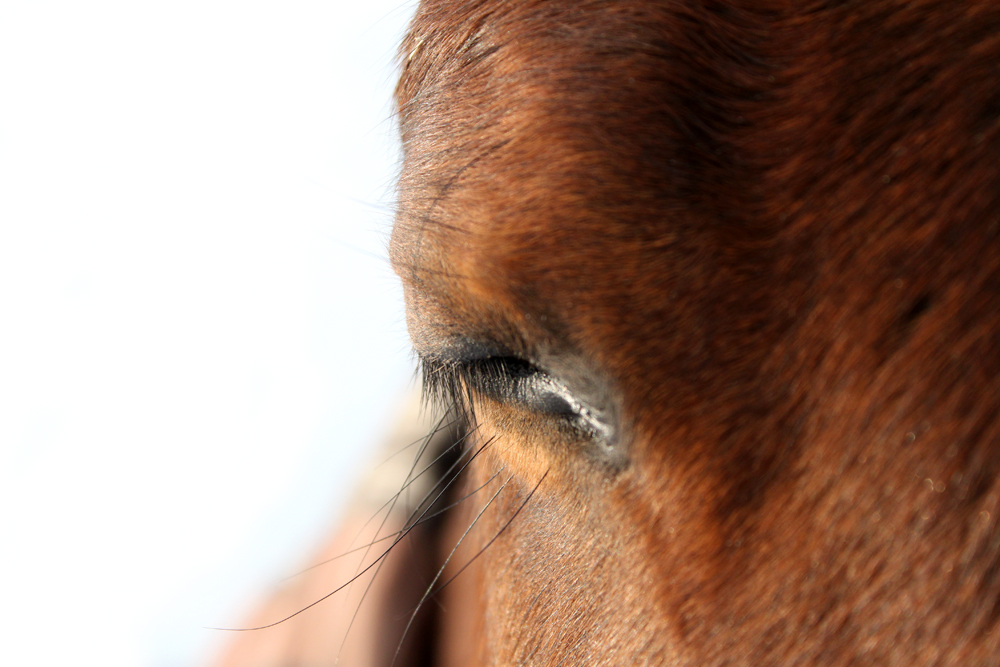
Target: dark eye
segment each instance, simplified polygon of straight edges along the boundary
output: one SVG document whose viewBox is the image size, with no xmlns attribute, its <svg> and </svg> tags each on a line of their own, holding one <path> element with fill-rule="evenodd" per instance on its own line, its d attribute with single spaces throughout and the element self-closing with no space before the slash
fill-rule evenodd
<svg viewBox="0 0 1000 667">
<path fill-rule="evenodd" d="M 448 360 L 423 359 L 426 384 L 451 401 L 462 398 L 460 387 L 501 404 L 560 419 L 592 436 L 606 440 L 610 439 L 611 427 L 598 410 L 575 395 L 573 391 L 557 378 L 525 360 L 511 356 L 489 356 L 481 358 Z"/>
</svg>

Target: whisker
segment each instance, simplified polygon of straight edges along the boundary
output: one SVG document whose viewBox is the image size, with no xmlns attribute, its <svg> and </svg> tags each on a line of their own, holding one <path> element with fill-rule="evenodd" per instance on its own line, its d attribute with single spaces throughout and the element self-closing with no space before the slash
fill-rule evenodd
<svg viewBox="0 0 1000 667">
<path fill-rule="evenodd" d="M 441 476 L 435 484 L 420 501 L 410 516 L 404 524 L 405 534 L 409 534 L 415 527 L 424 521 L 424 516 L 437 502 L 446 493 L 448 488 L 457 480 L 468 466 L 494 439 L 491 438 L 479 448 L 471 458 L 463 465 L 461 469 L 450 478 L 438 494 L 426 507 L 420 518 L 408 526 L 405 524 L 410 522 L 414 515 L 443 480 L 447 479 L 448 474 L 452 471 L 454 467 L 461 459 L 465 452 L 456 460 L 445 474 Z M 379 564 L 373 575 L 368 582 L 357 606 L 351 618 L 337 654 L 337 662 L 353 626 L 373 584 L 385 563 L 384 554 L 379 560 Z M 435 461 L 458 444 L 469 437 L 473 431 L 469 431 L 438 456 Z M 362 563 L 368 554 L 362 557 Z M 393 545 L 398 544 L 398 539 Z"/>
<path fill-rule="evenodd" d="M 428 587 L 414 610 L 411 614 L 389 667 L 394 665 L 411 626 L 424 603 L 430 596 L 435 584 L 442 575 L 459 547 L 488 508 L 496 499 L 515 475 L 511 474 L 479 512 L 456 543 Z"/>
<path fill-rule="evenodd" d="M 411 480 L 401 487 L 400 491 L 402 491 L 411 485 L 422 476 L 447 454 L 456 447 L 462 444 L 467 438 L 474 433 L 476 429 L 471 429 L 471 430 L 451 444 L 436 457 Z"/>
<path fill-rule="evenodd" d="M 275 622 L 255 627 L 243 628 L 204 627 L 205 629 L 232 632 L 245 632 L 262 630 L 279 625 L 299 615 L 329 598 L 347 587 L 370 570 L 386 556 L 398 542 L 404 538 L 408 531 L 396 539 L 379 557 L 366 567 L 353 576 L 346 582 L 325 595 L 295 612 Z"/>
<path fill-rule="evenodd" d="M 353 546 L 354 542 L 373 520 L 388 506 L 388 509 L 379 526 L 375 533 L 376 537 L 378 536 L 392 512 L 400 495 L 412 482 L 420 476 L 413 477 L 413 473 L 435 434 L 437 433 L 447 417 L 447 412 L 441 416 L 430 432 L 420 440 L 421 445 L 404 480 L 404 483 L 400 490 L 382 505 L 361 527 L 355 537 L 348 546 Z"/>
<path fill-rule="evenodd" d="M 388 507 L 374 535 L 378 537 L 392 513 L 401 495 L 415 480 L 419 478 L 436 463 L 439 458 L 443 456 L 466 437 L 468 434 L 447 448 L 418 474 L 414 477 L 413 473 L 441 425 L 445 420 L 449 413 L 445 412 L 437 422 L 431 432 L 424 437 L 422 443 L 404 480 L 404 483 L 400 489 L 388 502 Z M 374 561 L 380 563 L 374 575 L 367 585 L 359 603 L 359 610 L 367 594 L 375 577 L 381 569 L 381 562 L 385 555 L 384 554 Z M 386 506 L 384 503 L 369 520 L 365 522 L 349 546 L 353 546 L 354 541 L 369 524 Z M 404 528 L 406 528 L 406 524 L 410 521 L 415 513 L 437 485 L 434 486 L 424 497 L 404 523 Z M 372 545 L 369 545 L 360 559 L 358 565 L 358 569 L 362 566 L 368 555 Z M 352 626 L 357 615 L 356 609 L 349 626 L 344 641 Z M 399 540 L 405 535 L 414 527 L 410 526 L 403 535 L 399 535 Z M 356 572 L 355 576 L 352 580 L 356 579 L 359 573 Z M 394 542 L 390 547 L 391 548 L 398 542 Z M 427 509 L 431 509 L 429 504 Z"/>
<path fill-rule="evenodd" d="M 413 467 L 405 479 L 405 483 L 400 487 L 399 491 L 395 494 L 378 508 L 370 519 L 362 526 L 361 531 L 384 509 L 391 504 L 394 504 L 401 494 L 405 490 L 425 473 L 429 470 L 442 458 L 449 452 L 457 446 L 463 443 L 476 429 L 472 429 L 461 437 L 457 439 L 448 447 L 444 449 L 441 453 L 416 475 L 412 476 L 413 469 L 423 454 L 429 441 L 425 442 L 424 446 L 417 455 Z M 423 441 L 441 431 L 443 428 L 437 429 L 427 436 L 424 437 Z M 460 419 L 455 419 L 451 424 L 457 423 Z M 442 420 L 438 422 L 439 425 L 444 418 L 442 416 Z M 411 443 L 408 447 L 412 445 L 416 443 Z M 448 474 L 451 469 L 445 473 Z"/>
<path fill-rule="evenodd" d="M 461 417 L 457 417 L 446 424 L 439 426 L 435 425 L 434 429 L 428 435 L 424 435 L 401 448 L 375 466 L 376 470 L 412 447 L 422 442 L 429 436 L 433 436 L 442 431 L 450 428 L 461 421 Z M 436 424 L 441 424 L 442 420 L 449 415 L 446 413 L 442 419 Z"/>
<path fill-rule="evenodd" d="M 494 541 L 510 526 L 513 521 L 523 509 L 537 490 L 549 473 L 547 469 L 538 482 L 519 507 L 487 544 L 478 552 L 457 572 L 436 590 L 430 595 L 436 595 L 439 593 L 452 582 L 493 544 Z"/>
<path fill-rule="evenodd" d="M 475 453 L 462 467 L 456 474 L 452 476 L 434 499 L 427 506 L 420 518 L 408 526 L 405 524 L 410 522 L 415 514 L 441 482 L 445 480 L 457 463 L 461 460 L 461 456 L 428 492 L 421 500 L 414 511 L 404 524 L 405 534 L 409 534 L 424 519 L 424 515 L 430 510 L 445 493 L 450 486 L 457 480 L 472 461 L 496 439 L 491 438 L 478 449 Z M 379 565 L 366 587 L 348 625 L 344 638 L 338 651 L 338 657 L 342 650 L 352 627 L 369 592 L 385 561 L 384 556 L 379 559 Z M 471 433 L 471 431 L 463 436 L 460 440 L 466 439 Z M 361 558 L 363 563 L 368 552 Z M 454 448 L 454 444 L 447 449 Z"/>
<path fill-rule="evenodd" d="M 232 632 L 245 632 L 261 630 L 276 626 L 293 618 L 324 601 L 349 586 L 383 560 L 399 542 L 406 537 L 416 524 L 415 522 L 401 535 L 394 540 L 390 546 L 371 563 L 358 572 L 346 582 L 325 595 L 295 612 L 275 622 L 259 626 L 246 628 L 207 627 L 204 629 Z M 477 451 L 476 455 L 482 452 L 496 438 L 492 438 Z M 424 515 L 429 511 L 430 506 L 424 510 Z M 423 513 L 417 520 L 424 518 Z"/>
<path fill-rule="evenodd" d="M 284 582 L 295 578 L 316 568 L 365 549 L 377 544 L 392 539 L 409 529 L 405 528 L 374 540 L 370 542 L 313 565 L 301 571 L 284 578 L 279 582 Z M 500 470 L 479 487 L 456 501 L 425 517 L 413 524 L 412 528 L 427 523 L 472 497 L 491 483 L 499 474 L 500 474 Z"/>
<path fill-rule="evenodd" d="M 280 580 L 282 582 L 295 578 L 323 565 L 324 565 L 356 552 L 369 549 L 374 545 L 405 533 L 409 529 L 424 521 L 420 521 L 412 526 L 406 527 L 404 522 L 404 528 L 379 538 L 373 540 L 355 548 L 350 548 L 346 551 L 338 555 L 320 562 L 313 564 Z M 417 475 L 404 484 L 400 489 L 400 491 L 395 494 L 389 499 L 373 513 L 372 517 L 367 520 L 362 526 L 355 537 L 352 541 L 350 546 L 353 546 L 353 543 L 369 524 L 376 517 L 388 506 L 396 501 L 405 488 L 416 481 L 430 466 L 427 467 Z M 462 438 L 457 440 L 431 463 L 431 465 L 440 459 L 445 454 L 462 441 L 468 434 Z M 414 442 L 407 446 L 407 448 L 412 446 L 417 443 L 423 441 L 427 438 L 434 435 L 444 429 L 442 428 L 437 428 L 429 434 Z M 377 536 L 393 508 L 390 508 L 385 517 L 382 524 L 376 534 Z M 419 506 L 414 510 L 419 512 Z M 432 517 L 428 517 L 425 521 Z M 438 424 L 442 423 L 439 420 Z M 365 560 L 362 557 L 362 562 Z M 411 475 L 413 469 L 411 468 Z"/>
<path fill-rule="evenodd" d="M 393 505 L 398 500 L 400 495 L 419 479 L 439 461 L 443 457 L 449 452 L 464 441 L 472 433 L 470 432 L 458 439 L 447 448 L 416 475 L 410 479 L 410 475 L 406 476 L 408 480 L 400 487 L 399 491 L 387 500 L 378 508 L 370 519 L 362 526 L 361 531 L 377 516 L 389 505 Z M 417 505 L 414 511 L 419 511 L 423 501 L 429 496 L 425 495 L 421 502 Z M 451 472 L 451 468 L 444 474 L 446 475 Z M 391 513 L 392 508 L 391 506 L 388 513 Z"/>
<path fill-rule="evenodd" d="M 453 476 L 454 469 L 462 460 L 467 452 L 472 450 L 467 450 L 460 455 L 439 478 L 435 483 L 425 494 L 417 504 L 404 524 L 404 528 L 417 512 L 423 507 L 427 500 L 441 484 L 447 480 L 444 487 L 438 495 L 429 503 L 424 511 L 425 514 L 442 496 L 444 492 L 462 473 L 475 458 L 495 441 L 495 437 L 486 441 L 462 466 Z M 469 437 L 474 432 L 475 428 L 458 440 L 449 449 L 453 447 Z M 452 475 L 450 480 L 448 475 Z"/>
</svg>

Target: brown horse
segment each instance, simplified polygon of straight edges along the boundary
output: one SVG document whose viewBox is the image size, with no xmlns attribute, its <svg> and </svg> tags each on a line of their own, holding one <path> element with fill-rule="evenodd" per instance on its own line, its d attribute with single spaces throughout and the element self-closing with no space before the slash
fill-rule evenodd
<svg viewBox="0 0 1000 667">
<path fill-rule="evenodd" d="M 444 665 L 1000 665 L 1000 127 L 1000 4 L 986 0 L 741 1 L 705 0 L 423 0 L 406 40 L 397 95 L 404 156 L 391 258 L 405 286 L 409 327 L 431 395 L 467 422 L 445 524 L 425 538 L 447 564 L 420 586 L 424 603 L 422 660 Z"/>
</svg>

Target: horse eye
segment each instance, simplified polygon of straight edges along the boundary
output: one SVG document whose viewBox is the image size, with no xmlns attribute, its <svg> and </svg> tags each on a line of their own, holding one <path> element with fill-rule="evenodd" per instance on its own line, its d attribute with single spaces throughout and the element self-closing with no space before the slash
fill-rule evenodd
<svg viewBox="0 0 1000 667">
<path fill-rule="evenodd" d="M 537 413 L 564 419 L 592 436 L 607 437 L 610 433 L 610 427 L 594 408 L 579 398 L 560 380 L 523 359 L 512 357 L 489 357 L 484 359 L 463 363 L 459 372 L 472 390 L 498 402 L 522 408 Z"/>
<path fill-rule="evenodd" d="M 462 370 L 462 375 L 472 389 L 498 402 L 516 404 L 537 412 L 559 415 L 571 415 L 575 413 L 574 408 L 568 397 L 569 392 L 550 376 L 527 361 L 514 357 L 490 357 L 485 359 L 468 362 Z"/>
</svg>

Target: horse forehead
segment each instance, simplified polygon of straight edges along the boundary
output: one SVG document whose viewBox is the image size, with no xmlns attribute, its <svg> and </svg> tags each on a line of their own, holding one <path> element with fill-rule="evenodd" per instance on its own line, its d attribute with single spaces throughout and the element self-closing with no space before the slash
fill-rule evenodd
<svg viewBox="0 0 1000 667">
<path fill-rule="evenodd" d="M 605 22 L 625 22 L 634 40 L 615 39 L 571 3 L 554 3 L 544 11 L 544 19 L 516 21 L 509 15 L 543 10 L 508 6 L 486 20 L 462 9 L 452 26 L 437 13 L 419 21 L 405 50 L 409 54 L 398 93 L 405 163 L 399 185 L 399 209 L 392 244 L 393 264 L 405 281 L 416 277 L 415 269 L 449 271 L 460 279 L 503 277 L 503 282 L 575 275 L 574 269 L 608 256 L 616 225 L 630 227 L 616 245 L 633 254 L 637 225 L 661 238 L 670 228 L 643 217 L 662 208 L 662 199 L 674 192 L 676 166 L 667 164 L 667 156 L 675 154 L 683 129 L 676 120 L 685 111 L 671 101 L 677 81 L 691 79 L 677 72 L 689 66 L 666 57 L 665 22 L 609 12 Z M 604 50 L 601 69 L 587 66 L 592 50 Z M 541 29 L 556 23 L 565 30 Z"/>
<path fill-rule="evenodd" d="M 510 156 L 499 149 L 474 164 L 439 164 L 432 175 L 408 174 L 409 187 L 423 195 L 410 194 L 413 200 L 427 200 L 402 205 L 396 219 L 391 244 L 391 256 L 394 268 L 406 284 L 426 290 L 466 290 L 475 298 L 480 289 L 495 295 L 544 283 L 550 288 L 556 285 L 575 286 L 582 274 L 593 270 L 613 249 L 607 245 L 610 220 L 599 209 L 599 204 L 579 188 L 579 174 L 571 167 L 576 151 L 567 139 L 551 138 L 544 143 L 526 140 L 508 148 Z M 628 183 L 616 183 L 613 174 L 600 175 L 596 167 L 591 176 L 602 179 L 604 191 L 614 187 L 626 190 Z M 532 118 L 522 118 L 519 123 L 532 128 Z M 440 174 L 453 174 L 443 187 Z"/>
</svg>

